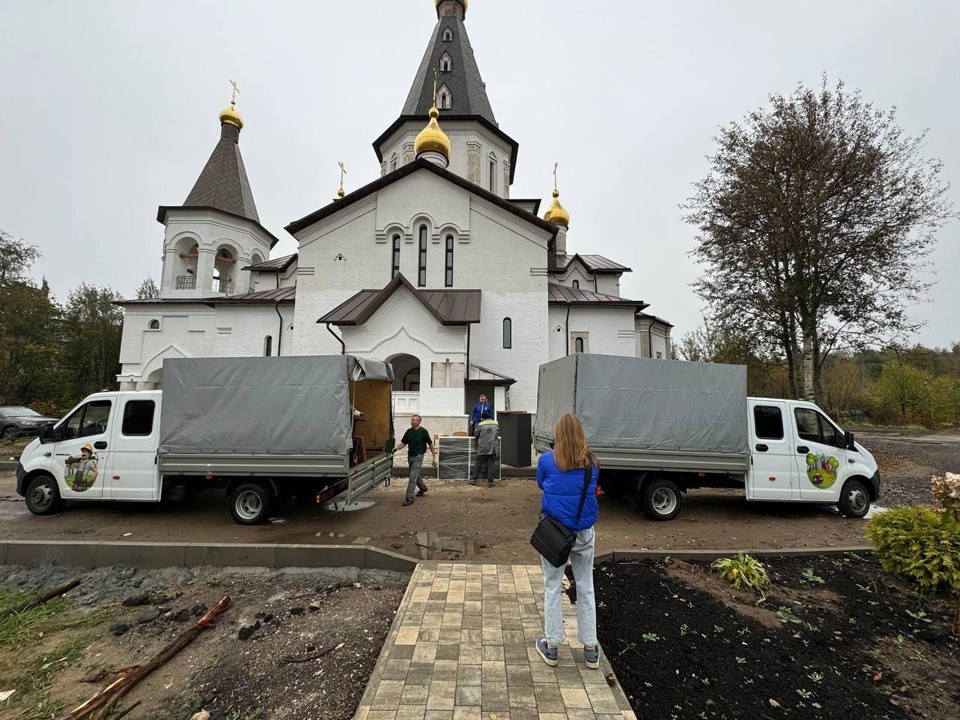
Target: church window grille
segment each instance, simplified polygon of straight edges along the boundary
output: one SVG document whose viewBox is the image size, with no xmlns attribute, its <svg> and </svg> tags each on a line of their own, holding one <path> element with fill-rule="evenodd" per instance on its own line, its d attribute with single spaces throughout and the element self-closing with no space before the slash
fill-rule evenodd
<svg viewBox="0 0 960 720">
<path fill-rule="evenodd" d="M 421 226 L 419 232 L 419 257 L 418 280 L 418 287 L 426 287 L 427 271 L 427 252 L 428 234 L 426 226 Z"/>
<path fill-rule="evenodd" d="M 272 336 L 268 335 L 264 339 L 264 356 L 269 358 L 272 354 Z"/>
<path fill-rule="evenodd" d="M 572 287 L 575 289 L 579 289 L 580 285 L 579 280 L 575 278 L 572 282 Z"/>
<path fill-rule="evenodd" d="M 446 238 L 445 267 L 445 287 L 453 287 L 454 240 L 453 235 L 447 235 Z"/>
<path fill-rule="evenodd" d="M 509 317 L 503 319 L 503 349 L 512 349 L 512 321 Z"/>
<path fill-rule="evenodd" d="M 400 235 L 394 235 L 392 243 L 392 262 L 391 279 L 395 278 L 400 273 L 400 257 L 401 239 Z"/>
<path fill-rule="evenodd" d="M 446 28 L 443 33 L 442 38 L 443 42 L 451 42 L 454 38 L 452 30 L 450 28 Z"/>
<path fill-rule="evenodd" d="M 584 340 L 581 336 L 575 339 L 575 353 L 584 353 Z"/>
<path fill-rule="evenodd" d="M 160 330 L 161 328 L 160 321 L 157 319 L 152 319 L 149 323 L 148 328 L 151 330 Z"/>
</svg>

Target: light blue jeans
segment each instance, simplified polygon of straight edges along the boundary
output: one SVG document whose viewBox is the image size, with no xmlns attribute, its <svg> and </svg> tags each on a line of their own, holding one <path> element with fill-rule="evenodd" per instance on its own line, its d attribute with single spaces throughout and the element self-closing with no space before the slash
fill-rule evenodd
<svg viewBox="0 0 960 720">
<path fill-rule="evenodd" d="M 595 550 L 595 531 L 592 527 L 578 532 L 570 557 L 576 585 L 578 632 L 578 639 L 584 646 L 597 645 L 596 604 L 593 577 L 593 565 Z M 565 567 L 556 568 L 541 557 L 542 572 L 544 577 L 545 597 L 544 607 L 545 623 L 544 634 L 549 645 L 561 645 L 565 639 L 561 607 L 562 581 Z"/>
</svg>

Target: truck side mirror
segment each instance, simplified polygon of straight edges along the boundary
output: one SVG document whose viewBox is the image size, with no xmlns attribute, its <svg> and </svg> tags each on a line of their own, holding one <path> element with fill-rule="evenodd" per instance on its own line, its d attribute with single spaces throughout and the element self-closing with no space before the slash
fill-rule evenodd
<svg viewBox="0 0 960 720">
<path fill-rule="evenodd" d="M 53 423 L 49 422 L 41 426 L 39 436 L 40 443 L 43 444 L 54 442 L 54 436 Z"/>
<path fill-rule="evenodd" d="M 845 431 L 845 437 L 846 449 L 853 451 L 857 450 L 854 439 L 854 434 L 849 431 Z"/>
</svg>

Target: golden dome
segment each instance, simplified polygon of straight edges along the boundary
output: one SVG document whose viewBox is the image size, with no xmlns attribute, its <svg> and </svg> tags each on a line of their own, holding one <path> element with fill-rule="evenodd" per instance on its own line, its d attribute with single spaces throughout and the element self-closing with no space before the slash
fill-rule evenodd
<svg viewBox="0 0 960 720">
<path fill-rule="evenodd" d="M 243 125 L 243 118 L 236 109 L 235 105 L 232 101 L 230 107 L 224 109 L 220 112 L 219 117 L 221 123 L 227 123 L 236 126 L 238 129 L 242 129 Z"/>
<path fill-rule="evenodd" d="M 569 212 L 559 203 L 559 192 L 555 189 L 552 194 L 554 200 L 544 215 L 544 220 L 558 226 L 569 227 L 570 217 Z"/>
<path fill-rule="evenodd" d="M 451 144 L 449 138 L 440 127 L 437 121 L 439 112 L 434 105 L 429 111 L 430 119 L 427 125 L 417 136 L 415 142 L 415 154 L 418 156 L 422 153 L 431 151 L 440 153 L 449 159 L 451 152 Z"/>
</svg>

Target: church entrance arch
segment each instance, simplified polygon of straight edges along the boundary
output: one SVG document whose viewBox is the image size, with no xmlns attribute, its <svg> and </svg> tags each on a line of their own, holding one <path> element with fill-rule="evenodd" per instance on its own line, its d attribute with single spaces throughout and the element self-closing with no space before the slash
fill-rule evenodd
<svg viewBox="0 0 960 720">
<path fill-rule="evenodd" d="M 416 356 L 401 353 L 388 358 L 393 368 L 394 373 L 393 394 L 394 415 L 411 415 L 419 412 L 421 363 Z"/>
</svg>

